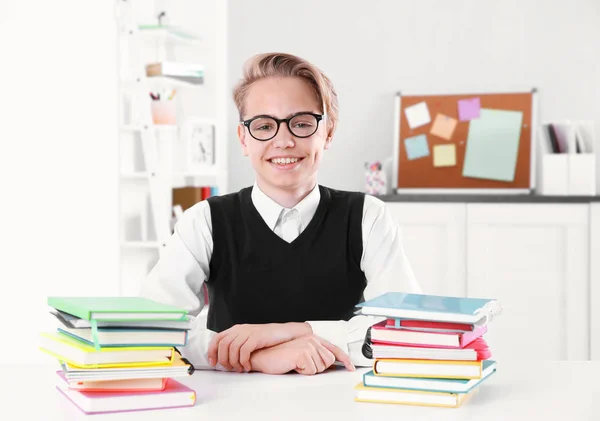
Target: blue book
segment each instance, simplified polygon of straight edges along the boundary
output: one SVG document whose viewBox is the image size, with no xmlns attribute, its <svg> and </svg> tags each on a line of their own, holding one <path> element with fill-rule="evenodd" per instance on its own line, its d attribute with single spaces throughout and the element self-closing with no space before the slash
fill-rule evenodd
<svg viewBox="0 0 600 421">
<path fill-rule="evenodd" d="M 166 347 L 187 346 L 188 330 L 158 329 L 139 329 L 117 328 L 98 328 L 98 345 L 101 347 Z M 59 333 L 69 336 L 88 345 L 95 346 L 92 330 L 91 328 L 69 328 L 65 326 L 57 329 Z"/>
<path fill-rule="evenodd" d="M 497 367 L 496 361 L 490 360 L 486 360 L 482 362 L 482 374 L 481 378 L 468 380 L 464 379 L 428 378 L 405 377 L 395 376 L 383 376 L 377 375 L 371 370 L 363 375 L 363 384 L 368 387 L 377 387 L 399 389 L 406 389 L 435 392 L 454 393 L 467 393 L 477 386 L 495 372 Z"/>
<path fill-rule="evenodd" d="M 492 318 L 500 313 L 501 309 L 498 301 L 494 299 L 456 297 L 395 292 L 389 292 L 359 304 L 360 314 L 397 318 L 464 323 L 488 323 Z"/>
</svg>

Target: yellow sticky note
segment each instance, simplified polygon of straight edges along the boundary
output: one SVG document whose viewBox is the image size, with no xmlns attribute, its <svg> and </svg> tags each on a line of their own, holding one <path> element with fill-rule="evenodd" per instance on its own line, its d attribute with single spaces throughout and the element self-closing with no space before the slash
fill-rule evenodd
<svg viewBox="0 0 600 421">
<path fill-rule="evenodd" d="M 437 114 L 431 129 L 430 133 L 437 136 L 447 140 L 451 139 L 457 124 L 457 120 L 442 114 Z"/>
<path fill-rule="evenodd" d="M 439 167 L 456 166 L 456 148 L 454 144 L 449 144 L 447 145 L 435 145 L 433 148 L 433 162 L 435 167 Z"/>
</svg>

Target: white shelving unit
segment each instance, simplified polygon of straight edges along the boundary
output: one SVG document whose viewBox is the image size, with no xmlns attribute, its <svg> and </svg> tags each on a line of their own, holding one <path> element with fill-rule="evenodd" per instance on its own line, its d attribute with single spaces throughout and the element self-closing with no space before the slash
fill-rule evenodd
<svg viewBox="0 0 600 421">
<path fill-rule="evenodd" d="M 206 186 L 216 187 L 219 195 L 227 193 L 226 105 L 230 96 L 227 90 L 226 71 L 226 40 L 227 2 L 219 0 L 192 0 L 172 2 L 136 0 L 116 0 L 119 61 L 119 120 L 120 167 L 119 171 L 120 271 L 120 294 L 133 295 L 138 293 L 144 278 L 157 261 L 167 240 L 172 234 L 173 217 L 172 189 L 177 187 Z M 188 124 L 201 121 L 214 126 L 214 162 L 199 168 L 188 166 Z M 164 61 L 202 64 L 204 68 L 203 84 L 193 84 L 167 77 L 146 77 L 146 64 Z M 150 92 L 173 92 L 176 109 L 176 124 L 153 124 Z"/>
</svg>

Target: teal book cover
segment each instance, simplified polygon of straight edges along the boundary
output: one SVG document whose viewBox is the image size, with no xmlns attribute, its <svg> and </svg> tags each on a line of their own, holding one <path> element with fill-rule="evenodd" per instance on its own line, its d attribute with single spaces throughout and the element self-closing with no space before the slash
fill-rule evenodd
<svg viewBox="0 0 600 421">
<path fill-rule="evenodd" d="M 405 389 L 434 392 L 453 393 L 467 393 L 479 385 L 490 376 L 496 372 L 497 364 L 495 360 L 484 360 L 482 363 L 482 377 L 479 379 L 472 379 L 468 380 L 464 379 L 430 378 L 419 378 L 395 376 L 376 376 L 372 370 L 363 375 L 363 385 L 370 387 L 379 387 L 397 389 Z"/>
<path fill-rule="evenodd" d="M 174 331 L 177 332 L 182 332 L 183 341 L 175 342 L 156 342 L 158 341 L 140 342 L 126 341 L 123 343 L 104 343 L 99 338 L 98 343 L 99 347 L 108 348 L 141 347 L 182 347 L 187 345 L 188 336 L 187 331 Z M 152 335 L 152 333 L 160 334 L 165 332 L 160 330 L 138 329 L 123 329 L 120 328 L 116 329 L 98 329 L 98 334 L 99 336 L 106 332 L 116 332 L 121 334 L 125 334 L 129 333 L 135 335 L 136 332 Z M 96 343 L 90 340 L 80 336 L 78 336 L 64 329 L 58 328 L 57 331 L 62 334 L 68 336 L 73 339 L 91 346 L 96 346 Z"/>
<path fill-rule="evenodd" d="M 434 295 L 407 293 L 395 292 L 389 292 L 359 304 L 356 307 L 365 308 L 374 308 L 405 311 L 410 312 L 417 312 L 447 314 L 455 314 L 469 316 L 473 316 L 491 311 L 495 311 L 498 306 L 497 299 L 479 298 L 457 297 Z"/>
</svg>

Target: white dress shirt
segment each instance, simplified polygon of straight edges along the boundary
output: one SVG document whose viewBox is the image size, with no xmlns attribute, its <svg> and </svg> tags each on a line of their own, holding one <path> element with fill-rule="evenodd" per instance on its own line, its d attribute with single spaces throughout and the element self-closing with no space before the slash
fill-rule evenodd
<svg viewBox="0 0 600 421">
<path fill-rule="evenodd" d="M 141 295 L 160 302 L 172 304 L 187 309 L 191 315 L 197 316 L 204 307 L 202 288 L 203 282 L 209 278 L 209 266 L 213 249 L 211 214 L 208 201 L 201 201 L 186 211 L 177 223 L 174 231 L 155 266 L 148 275 L 142 287 Z M 363 251 L 360 265 L 368 282 L 363 294 L 366 301 L 389 291 L 412 292 L 421 292 L 403 248 L 399 226 L 386 209 L 384 202 L 370 195 L 365 195 L 362 225 Z M 318 185 L 299 203 L 292 210 L 282 207 L 265 194 L 255 182 L 251 196 L 254 206 L 268 226 L 279 236 L 288 242 L 292 242 L 307 226 L 316 212 L 320 199 L 320 193 Z M 356 315 L 348 321 L 308 321 L 314 334 L 339 347 L 349 354 L 354 366 L 371 366 L 372 361 L 363 357 L 361 349 L 367 328 L 383 318 Z M 196 323 L 189 336 L 187 346 L 181 349 L 183 355 L 199 369 L 211 369 L 207 356 L 209 342 L 216 333 L 207 329 L 197 317 Z"/>
</svg>

